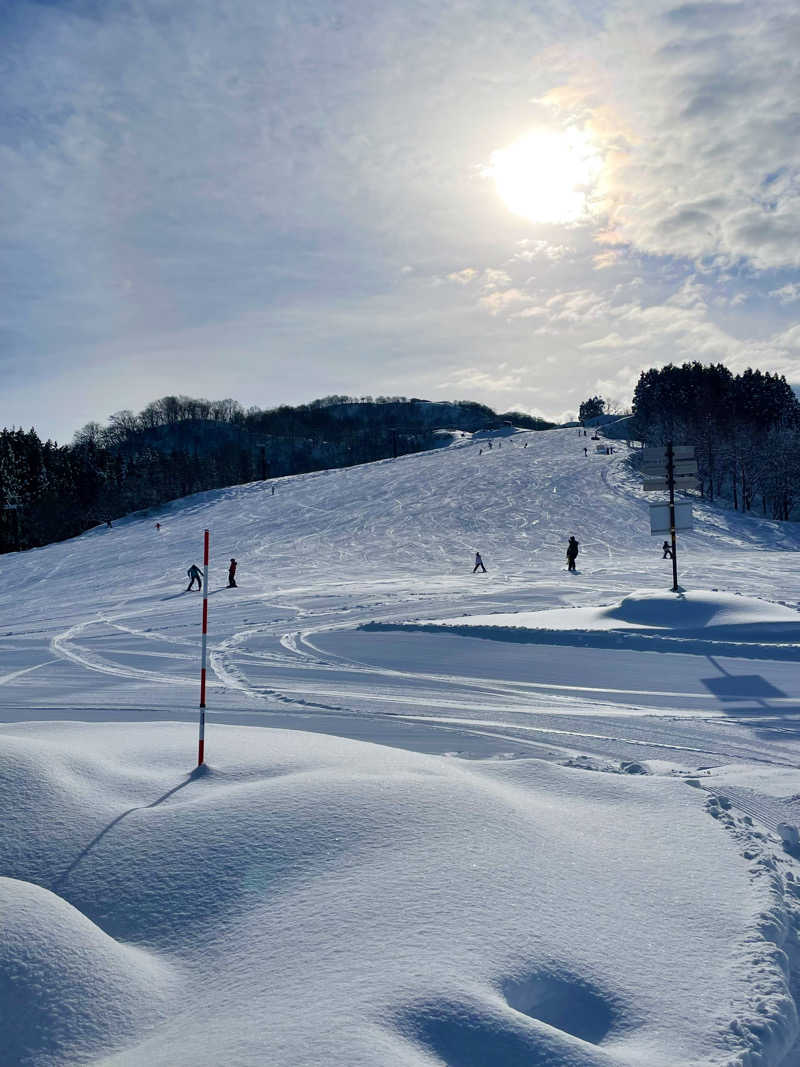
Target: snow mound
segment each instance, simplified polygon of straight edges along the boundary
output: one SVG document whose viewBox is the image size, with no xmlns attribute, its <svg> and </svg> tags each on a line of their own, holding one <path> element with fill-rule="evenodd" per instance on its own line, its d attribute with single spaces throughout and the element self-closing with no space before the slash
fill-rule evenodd
<svg viewBox="0 0 800 1067">
<path fill-rule="evenodd" d="M 0 864 L 17 878 L 0 881 L 0 901 L 5 927 L 0 954 L 0 1008 L 7 1061 L 39 1067 L 74 1065 L 96 1058 L 118 1067 L 280 1063 L 282 1067 L 346 1063 L 350 1067 L 503 1064 L 610 1067 L 619 1063 L 727 1063 L 731 1020 L 756 1032 L 762 993 L 773 997 L 775 1026 L 789 1042 L 797 1029 L 779 951 L 761 925 L 772 899 L 752 885 L 735 843 L 708 817 L 701 793 L 674 779 L 588 773 L 534 760 L 461 763 L 370 744 L 292 731 L 214 726 L 207 737 L 210 765 L 204 773 L 188 772 L 196 739 L 194 727 L 161 723 L 123 725 L 42 724 L 3 727 L 2 807 L 35 766 L 38 746 L 50 768 L 47 790 L 30 789 L 0 841 Z M 733 1051 L 760 1047 L 757 1035 L 733 1043 Z M 675 855 L 692 856 L 690 877 Z M 630 952 L 630 944 L 647 943 L 647 952 Z"/>
<path fill-rule="evenodd" d="M 171 969 L 145 950 L 117 943 L 71 905 L 52 892 L 30 883 L 4 877 L 0 879 L 0 914 L 2 918 L 2 938 L 0 942 L 0 1016 L 2 1020 L 4 1063 L 54 1065 L 63 1063 L 66 1052 L 73 1057 L 118 1044 L 145 1024 L 159 1020 L 167 990 L 173 981 Z"/>
<path fill-rule="evenodd" d="M 735 628 L 741 640 L 746 632 L 753 631 L 753 639 L 763 638 L 765 631 L 772 635 L 780 632 L 788 640 L 800 640 L 800 613 L 787 607 L 757 599 L 718 591 L 696 590 L 676 594 L 663 592 L 637 591 L 624 598 L 618 605 L 599 609 L 598 620 L 608 619 L 611 623 L 655 629 L 666 629 L 693 633 Z"/>
<path fill-rule="evenodd" d="M 603 635 L 632 637 L 661 638 L 760 646 L 772 651 L 782 648 L 793 657 L 800 642 L 800 612 L 786 606 L 751 597 L 710 590 L 699 590 L 675 593 L 640 589 L 613 605 L 528 612 L 483 614 L 396 624 L 368 623 L 363 629 L 376 630 L 400 628 L 455 632 L 469 636 L 514 641 L 549 641 L 553 643 L 573 637 L 589 638 L 581 643 L 603 644 Z"/>
</svg>

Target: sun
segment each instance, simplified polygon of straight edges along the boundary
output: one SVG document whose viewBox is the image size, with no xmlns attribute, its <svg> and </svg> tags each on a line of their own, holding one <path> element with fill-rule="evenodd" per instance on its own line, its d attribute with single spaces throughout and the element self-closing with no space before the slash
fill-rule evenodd
<svg viewBox="0 0 800 1067">
<path fill-rule="evenodd" d="M 493 178 L 498 193 L 511 211 L 532 221 L 542 223 L 574 223 L 590 214 L 590 195 L 602 168 L 602 160 L 596 147 L 585 131 L 573 127 L 560 131 L 533 131 L 491 154 L 489 166 L 484 169 L 484 175 Z"/>
</svg>

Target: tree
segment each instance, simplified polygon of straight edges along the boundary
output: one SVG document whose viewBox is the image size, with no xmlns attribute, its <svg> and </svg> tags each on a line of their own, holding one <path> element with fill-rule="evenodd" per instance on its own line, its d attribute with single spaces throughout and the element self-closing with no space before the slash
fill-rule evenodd
<svg viewBox="0 0 800 1067">
<path fill-rule="evenodd" d="M 605 400 L 599 396 L 594 396 L 582 402 L 579 409 L 579 420 L 583 422 L 602 415 L 605 413 Z"/>
</svg>

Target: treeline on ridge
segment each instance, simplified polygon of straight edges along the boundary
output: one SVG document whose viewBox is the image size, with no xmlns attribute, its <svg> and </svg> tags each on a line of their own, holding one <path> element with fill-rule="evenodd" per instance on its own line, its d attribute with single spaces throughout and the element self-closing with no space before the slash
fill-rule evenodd
<svg viewBox="0 0 800 1067">
<path fill-rule="evenodd" d="M 633 419 L 626 435 L 650 445 L 691 444 L 696 446 L 701 494 L 709 500 L 724 497 L 739 511 L 755 511 L 772 519 L 789 520 L 800 500 L 800 402 L 783 376 L 750 369 L 734 376 L 723 364 L 709 365 L 695 362 L 649 370 L 641 374 L 633 396 Z"/>
<path fill-rule="evenodd" d="M 506 421 L 531 429 L 546 429 L 554 424 L 515 411 L 499 415 L 486 406 L 472 402 L 431 402 L 414 398 L 329 396 L 305 405 L 246 410 L 235 400 L 210 401 L 182 396 L 168 396 L 154 401 L 138 414 L 125 410 L 111 415 L 107 425 L 88 423 L 67 446 L 41 440 L 35 430 L 7 429 L 0 431 L 0 552 L 38 546 L 75 535 L 99 523 L 130 512 L 154 507 L 194 492 L 321 469 L 343 467 L 433 448 L 447 440 L 439 429 L 473 431 L 497 427 Z"/>
</svg>

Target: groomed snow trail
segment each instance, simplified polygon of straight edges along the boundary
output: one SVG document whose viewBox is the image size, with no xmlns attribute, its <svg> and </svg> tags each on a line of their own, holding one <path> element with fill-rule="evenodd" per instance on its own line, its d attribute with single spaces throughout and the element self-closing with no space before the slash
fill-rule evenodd
<svg viewBox="0 0 800 1067">
<path fill-rule="evenodd" d="M 221 725 L 306 730 L 304 745 L 327 745 L 320 733 L 412 751 L 397 760 L 434 759 L 479 783 L 521 776 L 533 826 L 555 801 L 563 819 L 584 823 L 587 809 L 573 806 L 586 789 L 621 798 L 608 822 L 578 836 L 592 871 L 623 861 L 623 886 L 641 881 L 658 835 L 658 874 L 648 881 L 652 909 L 681 886 L 681 906 L 693 930 L 708 924 L 708 904 L 722 895 L 727 901 L 705 980 L 717 991 L 716 1008 L 703 1008 L 692 1025 L 679 1024 L 699 994 L 693 978 L 679 995 L 675 982 L 648 971 L 656 1001 L 669 989 L 675 1006 L 662 1013 L 623 992 L 623 960 L 606 965 L 604 938 L 559 960 L 536 952 L 542 917 L 526 911 L 527 948 L 512 967 L 509 933 L 498 935 L 504 949 L 495 958 L 483 942 L 461 955 L 434 991 L 389 968 L 385 977 L 366 967 L 377 998 L 359 1002 L 357 1036 L 319 1047 L 322 1063 L 468 1064 L 490 1062 L 468 1048 L 504 1050 L 497 1063 L 617 1063 L 792 1064 L 794 1057 L 795 862 L 774 836 L 780 822 L 797 823 L 800 779 L 798 643 L 763 626 L 763 640 L 737 641 L 562 629 L 530 644 L 490 626 L 483 635 L 425 630 L 426 620 L 613 606 L 638 591 L 668 590 L 672 574 L 648 528 L 647 498 L 627 465 L 624 446 L 612 456 L 583 454 L 584 439 L 567 430 L 502 436 L 502 449 L 476 437 L 433 453 L 277 481 L 200 494 L 149 514 L 124 518 L 64 544 L 0 558 L 0 714 L 7 737 L 50 746 L 51 720 L 177 724 L 163 790 L 177 785 L 177 736 L 190 754 L 199 682 L 199 594 L 185 592 L 187 566 L 201 560 L 203 528 L 212 530 L 208 752 L 212 769 L 220 745 L 234 762 L 242 756 Z M 696 529 L 679 540 L 680 583 L 688 590 L 713 590 L 798 609 L 800 535 L 795 528 L 698 504 Z M 242 947 L 214 996 L 226 1003 L 183 1062 L 301 1063 L 299 1045 L 320 1038 L 324 1022 L 300 1021 L 269 1047 L 262 1030 L 249 1034 L 240 1057 L 226 1044 L 242 988 L 236 975 L 253 964 Z M 6 861 L 5 874 L 56 894 L 95 922 L 99 881 L 79 899 L 69 872 L 95 834 L 105 847 L 131 804 L 122 797 L 98 803 L 93 825 L 62 839 L 63 872 Z M 157 1022 L 181 970 L 171 944 L 157 936 L 153 947 L 166 954 L 160 992 L 145 1006 L 156 1036 L 114 1063 L 161 1062 L 174 1039 Z M 75 725 L 62 738 L 76 759 L 84 741 L 92 781 L 114 734 Z M 611 853 L 634 828 L 637 788 L 658 799 L 656 822 L 624 861 Z M 420 881 L 427 909 L 454 858 L 436 854 L 453 821 L 442 813 L 443 824 L 427 830 L 434 881 Z M 581 867 L 562 857 L 577 885 L 570 919 L 576 930 L 597 911 Z M 148 779 L 147 726 L 121 726 L 141 756 L 115 773 Z M 335 910 L 333 938 L 387 924 L 387 916 L 362 912 L 346 920 Z M 459 898 L 454 890 L 436 927 L 431 958 L 443 953 Z M 641 945 L 655 916 L 644 904 L 637 918 L 615 935 Z M 105 1022 L 105 1049 L 128 1047 L 132 1028 Z M 573 532 L 581 544 L 577 575 L 566 573 L 564 551 Z M 525 865 L 515 865 L 510 892 L 530 896 Z M 51 784 L 69 807 L 76 783 L 70 774 Z M 355 746 L 365 774 L 373 774 L 376 748 Z M 239 560 L 239 589 L 225 589 L 227 560 Z M 354 941 L 356 957 L 370 959 L 377 948 L 367 935 Z M 299 997 L 299 974 L 282 955 L 276 960 Z M 670 927 L 664 942 L 688 954 L 692 944 Z M 312 860 L 306 884 L 323 885 L 326 867 Z M 505 897 L 492 922 L 501 928 L 516 905 Z M 507 1014 L 535 1017 L 536 1040 Z M 265 742 L 241 742 L 268 754 L 273 731 L 254 731 Z M 563 1028 L 575 1012 L 589 1020 L 585 1033 Z M 711 839 L 720 845 L 706 871 L 698 861 Z M 780 776 L 781 790 L 768 793 L 758 771 Z M 486 575 L 470 573 L 476 549 L 489 567 Z M 190 1017 L 213 1009 L 176 998 Z M 482 825 L 481 801 L 473 800 L 471 833 Z M 247 931 L 256 914 L 245 908 L 234 920 Z M 288 1009 L 273 999 L 263 1005 L 269 1019 Z M 123 947 L 151 943 L 118 930 Z M 669 1035 L 683 1043 L 679 1059 L 670 1059 Z M 55 916 L 48 898 L 34 898 L 35 909 Z M 59 1048 L 76 1051 L 83 1039 L 73 1033 Z M 34 757 L 24 775 L 49 774 Z M 270 779 L 270 757 L 263 755 L 257 775 Z M 487 873 L 481 900 L 499 890 Z M 295 900 L 291 921 L 309 922 Z M 381 893 L 399 877 L 387 867 Z M 211 803 L 232 807 L 224 790 Z M 350 842 L 347 816 L 337 832 Z M 28 1062 L 46 1064 L 46 1048 Z M 392 779 L 394 801 L 406 790 Z M 632 786 L 631 769 L 647 772 Z"/>
</svg>

